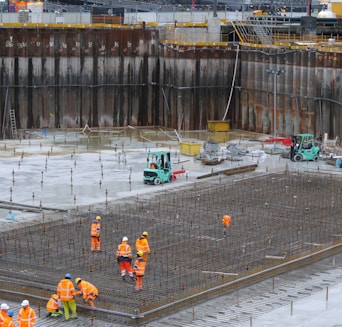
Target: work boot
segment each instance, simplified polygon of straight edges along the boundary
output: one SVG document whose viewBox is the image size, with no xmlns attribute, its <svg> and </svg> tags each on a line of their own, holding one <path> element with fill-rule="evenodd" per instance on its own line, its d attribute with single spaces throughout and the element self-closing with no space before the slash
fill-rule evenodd
<svg viewBox="0 0 342 327">
<path fill-rule="evenodd" d="M 125 276 L 122 276 L 122 279 L 125 283 L 126 279 Z"/>
<path fill-rule="evenodd" d="M 136 281 L 134 277 L 132 276 L 130 277 L 131 281 L 135 282 Z"/>
</svg>

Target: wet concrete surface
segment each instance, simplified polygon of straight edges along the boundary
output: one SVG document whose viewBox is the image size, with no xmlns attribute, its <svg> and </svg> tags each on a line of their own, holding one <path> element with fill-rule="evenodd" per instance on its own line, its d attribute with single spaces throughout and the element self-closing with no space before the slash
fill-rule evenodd
<svg viewBox="0 0 342 327">
<path fill-rule="evenodd" d="M 75 210 L 79 207 L 86 206 L 95 207 L 96 205 L 142 194 L 158 192 L 161 188 L 170 189 L 191 183 L 198 182 L 197 177 L 213 172 L 251 164 L 258 164 L 257 172 L 264 172 L 281 171 L 286 169 L 304 171 L 316 171 L 338 173 L 342 171 L 322 161 L 295 163 L 276 155 L 266 155 L 263 151 L 261 143 L 255 140 L 259 134 L 243 132 L 240 136 L 237 132 L 229 133 L 229 141 L 248 153 L 243 156 L 239 157 L 239 161 L 224 160 L 222 164 L 214 166 L 206 166 L 191 156 L 180 155 L 179 140 L 171 139 L 160 132 L 157 141 L 150 140 L 157 137 L 155 132 L 142 139 L 140 134 L 127 136 L 119 134 L 107 134 L 88 137 L 79 132 L 51 132 L 47 134 L 40 131 L 29 133 L 27 139 L 17 140 L 5 140 L 0 142 L 0 172 L 2 179 L 2 186 L 0 190 L 3 207 L 13 204 L 12 212 L 18 222 L 23 218 L 37 217 L 28 211 L 15 211 L 16 204 L 31 206 L 39 210 L 42 207 L 59 210 Z M 145 185 L 143 181 L 143 171 L 146 165 L 146 152 L 160 150 L 171 151 L 172 171 L 185 169 L 185 174 L 177 175 L 177 180 L 173 183 L 162 185 L 158 187 Z M 189 142 L 198 142 L 203 150 L 204 135 L 199 133 L 188 137 Z M 226 158 L 226 142 L 220 144 L 222 151 L 219 155 Z M 8 207 L 0 212 L 0 217 L 7 217 Z M 266 138 L 262 134 L 258 138 Z"/>
</svg>

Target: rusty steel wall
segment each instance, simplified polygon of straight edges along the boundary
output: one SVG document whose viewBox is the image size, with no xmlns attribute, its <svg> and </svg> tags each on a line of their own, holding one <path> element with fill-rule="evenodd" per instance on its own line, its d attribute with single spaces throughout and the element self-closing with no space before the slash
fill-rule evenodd
<svg viewBox="0 0 342 327">
<path fill-rule="evenodd" d="M 6 108 L 5 117 L 10 108 L 15 108 L 18 128 L 67 127 L 83 127 L 87 123 L 91 126 L 98 126 L 149 125 L 148 102 L 148 91 L 149 57 L 153 57 L 158 49 L 155 43 L 149 41 L 156 32 L 142 29 L 121 29 L 117 30 L 107 29 L 96 30 L 60 29 L 44 29 L 38 30 L 22 29 L 1 29 L 3 45 L 0 50 L 1 62 L 1 122 L 3 123 L 4 112 Z"/>
<path fill-rule="evenodd" d="M 297 50 L 283 49 L 257 50 L 253 48 L 245 47 L 241 52 L 241 65 L 240 70 L 241 84 L 239 117 L 235 117 L 234 121 L 237 127 L 253 131 L 269 134 L 273 134 L 274 108 L 274 75 L 267 73 L 267 69 L 284 70 L 285 73 L 278 75 L 276 79 L 277 96 L 276 101 L 276 120 L 278 135 L 287 136 L 295 133 L 312 133 L 318 136 L 328 132 L 329 137 L 342 136 L 342 119 L 341 114 L 342 96 L 341 92 L 342 58 L 342 53 L 327 53 L 310 50 Z"/>
<path fill-rule="evenodd" d="M 288 135 L 301 132 L 309 132 L 318 135 L 326 133 L 331 137 L 342 135 L 341 106 L 341 53 L 336 53 L 275 48 L 265 49 L 242 46 L 237 57 L 237 45 L 222 43 L 184 45 L 160 40 L 158 28 L 126 27 L 119 28 L 0 28 L 1 75 L 0 80 L 0 125 L 6 128 L 6 135 L 10 136 L 9 109 L 15 109 L 17 129 L 48 128 L 82 128 L 87 124 L 91 127 L 149 126 L 157 125 L 184 130 L 207 129 L 207 120 L 221 120 L 225 116 L 233 83 L 234 89 L 227 116 L 232 127 L 270 134 L 274 132 L 273 77 L 266 69 L 284 69 L 285 73 L 277 77 L 277 111 L 276 115 L 278 135 Z M 233 81 L 235 67 L 237 78 Z"/>
<path fill-rule="evenodd" d="M 235 47 L 231 46 L 227 47 L 204 48 L 198 47 L 171 46 L 167 44 L 160 44 L 160 51 L 161 65 L 160 74 L 160 86 L 165 92 L 166 96 L 161 100 L 160 107 L 166 107 L 175 110 L 171 113 L 172 127 L 183 129 L 206 129 L 208 120 L 223 120 L 232 83 L 232 78 L 234 70 L 235 54 Z"/>
</svg>

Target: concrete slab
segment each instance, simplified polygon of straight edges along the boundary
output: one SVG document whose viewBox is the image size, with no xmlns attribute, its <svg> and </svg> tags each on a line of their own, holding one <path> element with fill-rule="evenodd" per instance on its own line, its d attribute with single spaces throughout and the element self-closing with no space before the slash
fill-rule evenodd
<svg viewBox="0 0 342 327">
<path fill-rule="evenodd" d="M 4 205 L 12 205 L 13 220 L 7 218 L 9 208 L 3 209 L 0 213 L 0 220 L 3 230 L 14 228 L 30 221 L 33 223 L 41 221 L 43 214 L 59 210 L 67 216 L 70 211 L 74 212 L 82 208 L 89 208 L 89 212 L 94 215 L 98 208 L 105 208 L 107 202 L 124 201 L 128 198 L 140 197 L 147 198 L 156 196 L 162 190 L 181 190 L 188 185 L 196 183 L 218 183 L 209 178 L 201 182 L 196 178 L 214 171 L 236 167 L 246 164 L 257 163 L 256 175 L 273 171 L 282 171 L 286 169 L 304 171 L 319 171 L 333 173 L 341 173 L 335 167 L 327 165 L 323 162 L 316 163 L 312 162 L 294 163 L 276 156 L 260 154 L 254 150 L 261 151 L 258 143 L 247 140 L 239 140 L 239 145 L 245 148 L 251 155 L 243 156 L 241 161 L 226 161 L 218 166 L 204 166 L 193 158 L 180 155 L 178 142 L 164 140 L 162 146 L 154 143 L 128 137 L 107 137 L 103 142 L 99 140 L 85 141 L 84 136 L 73 133 L 52 133 L 42 136 L 38 133 L 36 138 L 19 141 L 6 141 L 0 142 L 0 171 L 2 179 L 2 186 L 0 193 Z M 173 159 L 172 163 L 175 170 L 182 168 L 186 170 L 185 174 L 177 176 L 177 180 L 173 183 L 156 186 L 142 184 L 142 173 L 145 163 L 147 151 L 156 149 L 171 150 Z M 224 317 L 225 321 L 231 319 L 240 321 L 250 311 L 239 312 L 239 305 L 231 316 Z M 213 308 L 205 312 L 207 317 L 200 318 L 212 327 L 212 322 L 208 322 Z M 174 326 L 170 321 L 161 319 L 158 326 L 165 324 L 169 326 Z M 188 319 L 183 319 L 180 312 L 180 325 L 184 326 Z M 27 210 L 14 210 L 21 205 L 25 205 Z M 280 298 L 276 298 L 275 303 L 280 302 Z M 39 213 L 31 212 L 38 209 Z M 86 323 L 87 317 L 81 322 Z M 244 178 L 240 174 L 239 179 Z"/>
</svg>

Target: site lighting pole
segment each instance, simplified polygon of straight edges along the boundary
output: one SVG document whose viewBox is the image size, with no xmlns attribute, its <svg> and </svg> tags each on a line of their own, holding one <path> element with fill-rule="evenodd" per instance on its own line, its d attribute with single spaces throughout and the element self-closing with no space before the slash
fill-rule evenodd
<svg viewBox="0 0 342 327">
<path fill-rule="evenodd" d="M 274 92 L 274 98 L 273 96 L 274 104 L 274 127 L 273 125 L 274 133 L 274 137 L 275 139 L 277 135 L 276 120 L 277 101 L 276 96 L 277 98 L 277 75 L 278 77 L 281 73 L 282 74 L 286 72 L 284 70 L 280 70 L 268 69 L 265 71 L 270 74 L 273 74 L 274 80 L 274 86 L 273 84 Z"/>
</svg>

